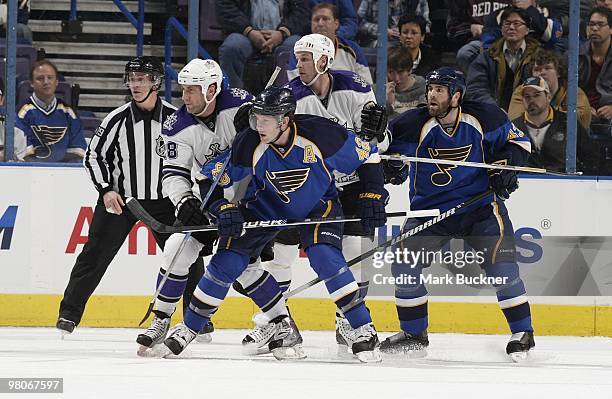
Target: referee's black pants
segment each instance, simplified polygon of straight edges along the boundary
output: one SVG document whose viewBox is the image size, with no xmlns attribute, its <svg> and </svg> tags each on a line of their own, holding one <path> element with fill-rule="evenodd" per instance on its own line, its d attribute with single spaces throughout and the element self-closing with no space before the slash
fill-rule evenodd
<svg viewBox="0 0 612 399">
<path fill-rule="evenodd" d="M 99 284 L 106 271 L 134 225 L 138 221 L 125 206 L 121 215 L 107 213 L 101 197 L 95 207 L 93 218 L 89 228 L 88 239 L 77 259 L 72 271 L 60 305 L 59 317 L 67 319 L 79 324 L 83 315 L 87 301 Z M 143 200 L 139 201 L 147 211 L 154 217 L 165 224 L 172 225 L 175 220 L 173 203 L 167 198 L 157 200 Z M 188 283 L 183 302 L 189 304 L 194 289 L 204 272 L 203 259 L 199 258 L 190 268 Z M 153 232 L 154 238 L 162 250 L 169 235 Z M 149 277 L 154 280 L 154 275 Z"/>
</svg>

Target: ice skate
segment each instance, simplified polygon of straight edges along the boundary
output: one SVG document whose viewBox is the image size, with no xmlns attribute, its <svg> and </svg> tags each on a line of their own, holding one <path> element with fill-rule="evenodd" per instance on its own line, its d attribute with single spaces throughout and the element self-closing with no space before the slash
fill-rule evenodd
<svg viewBox="0 0 612 399">
<path fill-rule="evenodd" d="M 189 328 L 185 325 L 181 323 L 175 326 L 170 332 L 168 338 L 164 342 L 165 347 L 175 355 L 179 355 L 186 347 L 196 337 L 197 333 Z"/>
<path fill-rule="evenodd" d="M 139 345 L 137 353 L 140 357 L 148 349 L 163 342 L 167 335 L 170 325 L 171 317 L 165 313 L 157 310 L 152 310 L 155 315 L 149 328 L 137 336 L 136 341 Z"/>
<path fill-rule="evenodd" d="M 262 313 L 256 313 L 252 319 L 255 324 L 255 328 L 245 336 L 246 337 L 242 340 L 243 350 L 244 353 L 250 355 L 268 353 L 269 351 L 267 344 L 272 337 L 275 331 L 273 324 L 271 324 L 269 319 Z"/>
<path fill-rule="evenodd" d="M 346 324 L 343 324 L 343 330 L 336 333 L 337 341 L 340 337 L 344 341 L 346 346 L 350 349 L 352 354 L 356 356 L 358 360 L 364 363 L 380 362 L 382 359 L 379 349 L 379 342 L 376 330 L 373 324 L 369 323 L 354 329 L 350 325 L 346 319 Z"/>
<path fill-rule="evenodd" d="M 195 339 L 197 343 L 211 343 L 212 341 L 212 333 L 214 330 L 214 326 L 211 320 L 201 329 L 203 330 L 199 331 Z"/>
<path fill-rule="evenodd" d="M 506 352 L 513 362 L 521 362 L 527 359 L 530 349 L 535 346 L 534 336 L 532 331 L 526 331 L 512 334 L 509 342 L 506 347 Z"/>
<path fill-rule="evenodd" d="M 76 323 L 70 320 L 61 317 L 57 320 L 56 324 L 56 328 L 61 331 L 61 339 L 64 339 L 64 336 L 73 332 L 76 326 Z"/>
<path fill-rule="evenodd" d="M 426 330 L 418 335 L 414 335 L 401 331 L 385 339 L 380 346 L 380 351 L 387 354 L 397 355 L 398 354 L 405 354 L 411 357 L 423 357 L 427 354 L 426 350 L 429 345 L 428 334 Z"/>
<path fill-rule="evenodd" d="M 347 319 L 343 317 L 336 315 L 336 342 L 338 346 L 337 351 L 338 356 L 344 358 L 352 358 L 353 354 L 348 342 L 349 342 L 349 335 L 352 329 Z"/>
<path fill-rule="evenodd" d="M 274 333 L 268 344 L 268 348 L 273 354 L 275 358 L 279 360 L 294 359 L 302 359 L 306 357 L 306 355 L 302 347 L 302 343 L 303 341 L 300 333 L 292 319 L 288 316 L 278 316 L 270 322 L 274 329 Z"/>
</svg>

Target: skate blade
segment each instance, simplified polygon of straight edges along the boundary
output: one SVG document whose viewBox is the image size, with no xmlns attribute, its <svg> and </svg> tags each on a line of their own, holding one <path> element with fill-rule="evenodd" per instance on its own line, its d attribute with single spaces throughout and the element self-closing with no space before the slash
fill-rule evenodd
<svg viewBox="0 0 612 399">
<path fill-rule="evenodd" d="M 509 354 L 510 359 L 514 362 L 516 363 L 520 363 L 526 361 L 528 357 L 528 353 L 527 351 L 525 352 L 516 352 Z"/>
<path fill-rule="evenodd" d="M 243 344 L 242 349 L 242 354 L 250 356 L 270 353 L 270 351 L 267 345 L 267 344 L 263 346 L 260 347 L 255 344 Z"/>
<path fill-rule="evenodd" d="M 137 353 L 138 357 L 155 358 L 162 358 L 167 357 L 168 353 L 172 353 L 169 348 L 164 345 L 155 345 L 152 347 L 147 347 L 140 344 Z"/>
<path fill-rule="evenodd" d="M 356 357 L 355 356 L 347 345 L 341 344 L 337 344 L 337 357 L 341 359 L 353 359 Z"/>
<path fill-rule="evenodd" d="M 64 340 L 66 336 L 71 334 L 71 333 L 64 330 L 60 330 L 60 339 L 63 340 Z"/>
<path fill-rule="evenodd" d="M 209 333 L 206 333 L 202 334 L 198 334 L 195 339 L 196 342 L 201 343 L 205 343 L 207 344 L 212 342 L 212 335 Z"/>
<path fill-rule="evenodd" d="M 365 363 L 377 363 L 382 361 L 382 356 L 379 350 L 377 349 L 372 350 L 374 351 L 363 351 L 356 354 L 356 356 L 360 362 Z"/>
<path fill-rule="evenodd" d="M 291 347 L 283 347 L 272 349 L 272 353 L 277 360 L 297 360 L 306 358 L 306 355 L 303 349 L 302 345 L 298 344 Z"/>
</svg>

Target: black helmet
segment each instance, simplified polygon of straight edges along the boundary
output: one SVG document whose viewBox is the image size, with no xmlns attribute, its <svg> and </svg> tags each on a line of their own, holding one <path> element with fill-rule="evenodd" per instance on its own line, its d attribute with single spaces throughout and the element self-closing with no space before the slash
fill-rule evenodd
<svg viewBox="0 0 612 399">
<path fill-rule="evenodd" d="M 262 115 L 279 115 L 283 116 L 294 112 L 296 108 L 296 101 L 291 89 L 284 87 L 281 88 L 272 86 L 266 89 L 265 89 L 253 100 L 252 111 L 254 113 Z"/>
<path fill-rule="evenodd" d="M 137 72 L 146 73 L 150 75 L 156 89 L 160 88 L 165 72 L 162 62 L 158 58 L 149 56 L 142 56 L 134 58 L 127 63 L 125 67 L 124 82 L 125 84 L 127 81 L 128 74 L 132 72 Z"/>
<path fill-rule="evenodd" d="M 441 67 L 427 74 L 426 79 L 426 87 L 432 84 L 436 84 L 448 87 L 451 98 L 456 92 L 462 93 L 459 102 L 460 104 L 466 91 L 466 84 L 465 75 L 460 71 L 452 67 Z"/>
</svg>

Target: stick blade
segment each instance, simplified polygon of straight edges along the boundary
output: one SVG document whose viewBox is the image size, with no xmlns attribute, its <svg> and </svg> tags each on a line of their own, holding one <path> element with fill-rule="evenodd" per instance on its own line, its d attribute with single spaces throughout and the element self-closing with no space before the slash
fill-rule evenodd
<svg viewBox="0 0 612 399">
<path fill-rule="evenodd" d="M 162 233 L 167 233 L 165 225 L 157 220 L 148 213 L 137 199 L 130 197 L 126 200 L 126 206 L 135 217 L 140 220 L 148 226 L 155 231 Z"/>
<path fill-rule="evenodd" d="M 140 326 L 148 319 L 151 314 L 153 310 L 154 305 L 154 301 L 153 301 L 149 303 L 149 306 L 147 311 L 145 315 L 141 321 L 140 320 L 139 326 Z"/>
</svg>

